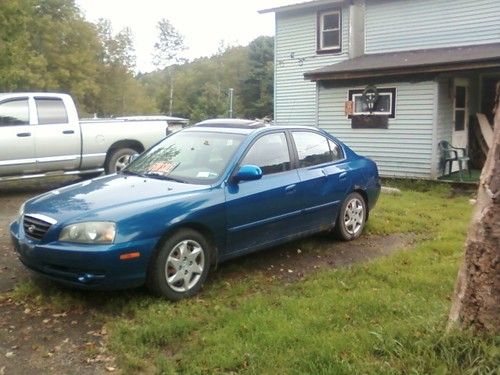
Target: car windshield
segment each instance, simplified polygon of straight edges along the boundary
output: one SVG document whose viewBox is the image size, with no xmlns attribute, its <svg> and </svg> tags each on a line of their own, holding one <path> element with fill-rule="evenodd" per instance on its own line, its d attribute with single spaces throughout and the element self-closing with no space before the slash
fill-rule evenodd
<svg viewBox="0 0 500 375">
<path fill-rule="evenodd" d="M 200 184 L 209 184 L 215 182 L 225 170 L 230 159 L 244 138 L 241 134 L 193 131 L 181 131 L 170 136 L 143 154 L 129 165 L 123 172 L 126 173 L 181 182 Z"/>
</svg>

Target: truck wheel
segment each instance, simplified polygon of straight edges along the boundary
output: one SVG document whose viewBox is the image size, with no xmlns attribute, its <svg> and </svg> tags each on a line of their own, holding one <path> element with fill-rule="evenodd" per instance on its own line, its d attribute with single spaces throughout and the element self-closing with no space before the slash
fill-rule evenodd
<svg viewBox="0 0 500 375">
<path fill-rule="evenodd" d="M 129 163 L 131 156 L 138 153 L 136 150 L 129 148 L 121 148 L 112 151 L 108 157 L 105 164 L 105 168 L 106 174 L 116 173 L 119 172 L 126 167 Z"/>
</svg>

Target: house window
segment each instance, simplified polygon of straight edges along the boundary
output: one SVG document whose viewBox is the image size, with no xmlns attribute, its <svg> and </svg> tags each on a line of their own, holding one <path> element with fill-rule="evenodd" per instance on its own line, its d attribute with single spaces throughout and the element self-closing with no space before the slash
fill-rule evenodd
<svg viewBox="0 0 500 375">
<path fill-rule="evenodd" d="M 341 10 L 330 10 L 328 11 L 323 11 L 318 13 L 317 32 L 317 53 L 328 53 L 341 51 Z"/>
<path fill-rule="evenodd" d="M 395 118 L 396 88 L 377 88 L 378 97 L 374 103 L 371 113 L 370 112 L 369 105 L 364 94 L 363 95 L 364 90 L 349 90 L 348 95 L 353 107 L 353 116 L 364 115 L 384 115 L 389 117 L 387 118 Z"/>
</svg>

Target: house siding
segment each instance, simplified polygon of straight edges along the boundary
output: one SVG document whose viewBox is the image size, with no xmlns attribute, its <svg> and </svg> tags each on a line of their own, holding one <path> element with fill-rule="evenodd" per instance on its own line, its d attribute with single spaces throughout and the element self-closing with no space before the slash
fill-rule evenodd
<svg viewBox="0 0 500 375">
<path fill-rule="evenodd" d="M 347 99 L 349 89 L 362 89 L 362 86 L 342 86 L 331 88 L 320 87 L 318 104 L 319 108 L 318 125 L 350 146 L 354 151 L 371 158 L 377 162 L 380 174 L 389 177 L 415 177 L 432 178 L 432 171 L 431 162 L 433 155 L 432 149 L 434 144 L 433 132 L 436 89 L 436 81 L 426 81 L 416 83 L 398 82 L 376 85 L 380 87 L 395 87 L 397 91 L 396 98 L 396 117 L 389 120 L 389 129 L 351 129 L 351 120 L 344 115 L 344 103 Z"/>
<path fill-rule="evenodd" d="M 316 83 L 304 80 L 303 74 L 308 71 L 348 59 L 348 46 L 349 8 L 345 6 L 342 10 L 342 52 L 331 54 L 316 54 L 316 34 L 317 10 L 313 8 L 305 11 L 276 13 L 275 61 L 275 94 L 274 117 L 278 124 L 308 125 L 316 125 L 316 112 L 317 106 Z"/>
<path fill-rule="evenodd" d="M 375 2 L 367 2 L 365 16 L 365 52 L 368 54 L 409 50 L 494 43 L 500 41 L 500 5 L 498 0 L 456 0 L 452 1 L 448 0 L 382 0 Z"/>
</svg>

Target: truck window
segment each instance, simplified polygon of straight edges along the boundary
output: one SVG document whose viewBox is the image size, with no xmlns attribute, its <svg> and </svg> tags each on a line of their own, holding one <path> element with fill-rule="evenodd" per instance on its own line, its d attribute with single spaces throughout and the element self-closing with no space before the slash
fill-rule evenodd
<svg viewBox="0 0 500 375">
<path fill-rule="evenodd" d="M 56 98 L 35 98 L 38 116 L 38 122 L 40 125 L 47 124 L 55 124 L 68 123 L 68 118 L 65 106 L 62 99 Z"/>
<path fill-rule="evenodd" d="M 10 100 L 0 103 L 0 126 L 17 125 L 29 125 L 29 110 L 28 99 L 13 99 L 15 100 Z"/>
</svg>

